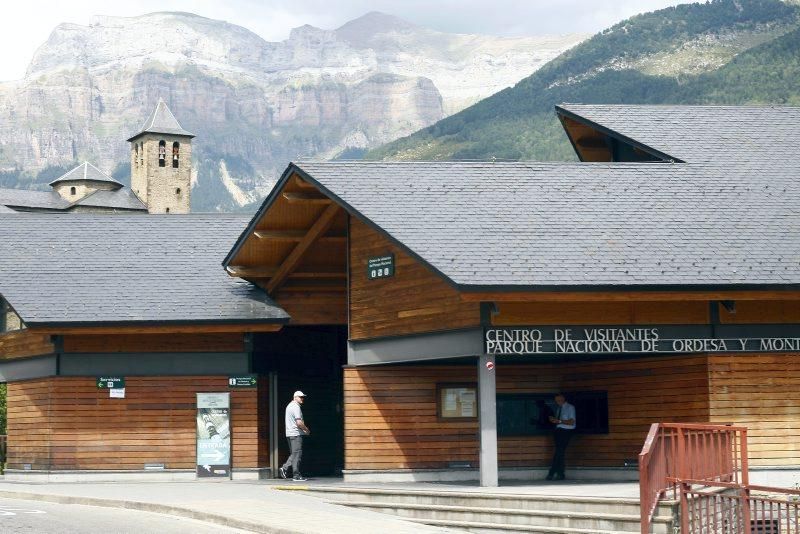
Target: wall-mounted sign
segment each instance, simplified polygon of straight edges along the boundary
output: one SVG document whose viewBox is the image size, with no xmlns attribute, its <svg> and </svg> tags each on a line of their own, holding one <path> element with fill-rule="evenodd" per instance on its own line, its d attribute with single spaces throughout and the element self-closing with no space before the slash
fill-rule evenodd
<svg viewBox="0 0 800 534">
<path fill-rule="evenodd" d="M 120 389 L 125 387 L 125 378 L 116 376 L 106 376 L 104 377 L 96 377 L 96 382 L 97 388 L 104 389 Z"/>
<path fill-rule="evenodd" d="M 496 355 L 613 354 L 670 353 L 749 352 L 791 352 L 800 351 L 800 325 L 632 325 L 604 326 L 529 326 L 490 328 L 484 330 L 485 353 Z"/>
<path fill-rule="evenodd" d="M 196 472 L 198 477 L 230 477 L 231 473 L 230 393 L 197 393 L 196 438 L 197 451 L 196 458 Z"/>
<path fill-rule="evenodd" d="M 228 379 L 228 386 L 232 388 L 251 388 L 257 386 L 257 375 L 238 375 L 236 376 L 230 376 Z"/>
<path fill-rule="evenodd" d="M 109 389 L 109 397 L 112 398 L 125 398 L 125 388 L 113 388 Z"/>
<path fill-rule="evenodd" d="M 368 258 L 367 271 L 368 279 L 376 279 L 394 276 L 395 270 L 395 258 L 394 254 L 388 254 L 383 256 Z"/>
</svg>

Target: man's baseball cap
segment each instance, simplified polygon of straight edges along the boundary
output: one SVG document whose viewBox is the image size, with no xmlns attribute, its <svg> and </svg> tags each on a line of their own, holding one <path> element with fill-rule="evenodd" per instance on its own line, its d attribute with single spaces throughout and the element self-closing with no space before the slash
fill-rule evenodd
<svg viewBox="0 0 800 534">
<path fill-rule="evenodd" d="M 306 396 L 302 391 L 298 390 L 296 391 L 295 391 L 293 396 L 295 397 L 300 396 L 300 397 L 304 397 Z"/>
</svg>

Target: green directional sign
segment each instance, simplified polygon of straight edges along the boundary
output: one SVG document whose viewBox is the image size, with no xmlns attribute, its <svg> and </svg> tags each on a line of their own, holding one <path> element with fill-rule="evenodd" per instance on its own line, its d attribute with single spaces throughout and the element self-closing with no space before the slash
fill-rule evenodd
<svg viewBox="0 0 800 534">
<path fill-rule="evenodd" d="M 228 386 L 234 388 L 248 388 L 257 386 L 257 375 L 238 375 L 236 376 L 230 376 L 228 379 Z"/>
<path fill-rule="evenodd" d="M 125 378 L 117 376 L 101 376 L 96 378 L 96 382 L 97 388 L 104 389 L 119 389 L 125 387 Z"/>
</svg>

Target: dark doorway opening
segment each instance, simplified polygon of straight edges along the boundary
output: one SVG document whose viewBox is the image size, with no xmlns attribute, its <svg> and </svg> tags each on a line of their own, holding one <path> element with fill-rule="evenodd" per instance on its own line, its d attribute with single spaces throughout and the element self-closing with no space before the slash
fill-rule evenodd
<svg viewBox="0 0 800 534">
<path fill-rule="evenodd" d="M 285 436 L 284 415 L 285 407 L 292 399 L 293 391 L 302 390 L 308 396 L 302 408 L 304 418 L 311 431 L 303 446 L 302 473 L 307 476 L 339 476 L 344 465 L 343 371 L 347 356 L 347 330 L 345 326 L 286 326 L 280 332 L 255 335 L 252 370 L 262 376 L 267 376 L 273 373 L 277 376 L 277 436 L 279 465 L 285 461 L 289 453 Z M 269 410 L 264 406 L 260 413 L 268 414 Z"/>
</svg>

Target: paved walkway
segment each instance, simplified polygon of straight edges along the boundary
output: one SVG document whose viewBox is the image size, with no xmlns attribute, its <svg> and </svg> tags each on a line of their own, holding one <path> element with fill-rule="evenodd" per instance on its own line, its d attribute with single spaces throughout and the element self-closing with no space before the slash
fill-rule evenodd
<svg viewBox="0 0 800 534">
<path fill-rule="evenodd" d="M 408 522 L 387 515 L 325 503 L 316 498 L 292 492 L 278 491 L 271 483 L 230 481 L 77 483 L 45 483 L 37 484 L 0 481 L 0 497 L 66 503 L 125 508 L 187 517 L 254 532 L 273 534 L 352 534 L 360 532 L 379 532 L 383 534 L 441 534 L 456 531 Z"/>
</svg>

